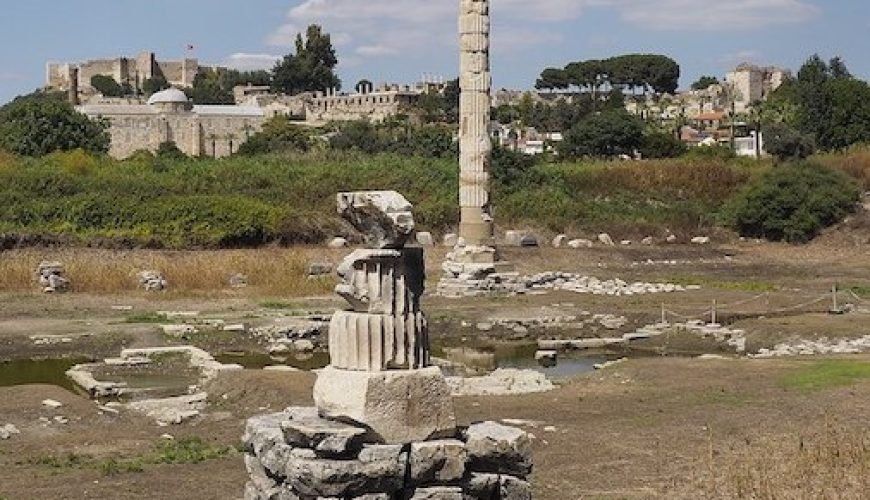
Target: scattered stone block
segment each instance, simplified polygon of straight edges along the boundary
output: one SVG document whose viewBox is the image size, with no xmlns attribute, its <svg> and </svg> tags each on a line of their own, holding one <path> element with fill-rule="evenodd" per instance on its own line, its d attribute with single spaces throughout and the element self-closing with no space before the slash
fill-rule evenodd
<svg viewBox="0 0 870 500">
<path fill-rule="evenodd" d="M 420 246 L 425 247 L 434 247 L 434 238 L 430 232 L 416 232 L 416 241 Z"/>
<path fill-rule="evenodd" d="M 556 366 L 558 359 L 558 352 L 555 350 L 538 350 L 535 354 L 535 360 L 542 366 L 547 367 L 551 367 Z"/>
<path fill-rule="evenodd" d="M 165 290 L 168 285 L 168 282 L 160 272 L 151 270 L 144 270 L 137 273 L 138 282 L 145 291 L 152 292 Z"/>
<path fill-rule="evenodd" d="M 589 248 L 593 248 L 593 242 L 587 239 L 576 239 L 568 242 L 568 246 L 574 249 Z"/>
<path fill-rule="evenodd" d="M 11 438 L 12 436 L 20 434 L 19 429 L 15 425 L 11 424 L 6 424 L 0 428 L 0 440 L 6 440 Z"/>
<path fill-rule="evenodd" d="M 46 399 L 41 402 L 42 406 L 52 409 L 57 409 L 63 406 L 64 405 L 60 402 L 52 399 Z"/>
<path fill-rule="evenodd" d="M 179 338 L 189 335 L 197 334 L 198 330 L 193 325 L 179 324 L 168 324 L 166 325 L 161 325 L 161 328 L 164 334 L 174 337 Z"/>
<path fill-rule="evenodd" d="M 327 243 L 328 248 L 333 249 L 339 249 L 348 247 L 349 243 L 348 240 L 342 237 L 336 237 L 331 240 Z"/>
<path fill-rule="evenodd" d="M 458 235 L 453 233 L 445 234 L 442 240 L 442 245 L 445 247 L 453 248 L 457 246 L 459 240 Z"/>
<path fill-rule="evenodd" d="M 468 466 L 472 471 L 514 475 L 524 478 L 530 474 L 532 469 L 531 452 L 531 439 L 528 433 L 516 428 L 502 425 L 492 421 L 488 421 L 471 425 L 465 432 L 467 440 Z"/>
<path fill-rule="evenodd" d="M 249 282 L 248 275 L 237 273 L 232 275 L 229 279 L 229 284 L 231 288 L 244 288 L 248 286 Z"/>
<path fill-rule="evenodd" d="M 333 267 L 331 263 L 325 262 L 317 262 L 309 264 L 308 269 L 308 277 L 319 277 L 329 275 L 333 272 Z"/>
<path fill-rule="evenodd" d="M 706 245 L 710 243 L 711 242 L 711 238 L 707 237 L 698 236 L 693 238 L 692 237 L 691 243 L 697 245 Z"/>
<path fill-rule="evenodd" d="M 561 235 L 557 235 L 552 241 L 552 244 L 553 248 L 560 248 L 564 247 L 567 243 L 568 241 L 568 237 L 563 234 L 559 234 Z"/>
<path fill-rule="evenodd" d="M 526 248 L 533 247 L 538 247 L 539 243 L 537 237 L 531 234 L 526 234 L 521 238 L 519 246 Z"/>
<path fill-rule="evenodd" d="M 505 246 L 512 246 L 517 247 L 521 246 L 521 242 L 523 238 L 523 232 L 514 230 L 509 230 L 505 232 L 504 241 Z"/>
<path fill-rule="evenodd" d="M 612 238 L 609 234 L 605 233 L 602 233 L 598 235 L 598 241 L 603 244 L 607 246 L 615 246 L 615 244 Z"/>
<path fill-rule="evenodd" d="M 649 236 L 647 237 L 646 237 L 641 240 L 641 244 L 646 246 L 650 246 L 654 244 L 654 238 L 650 236 Z"/>
<path fill-rule="evenodd" d="M 667 243 L 672 244 L 677 243 L 678 239 L 676 235 L 672 234 L 669 234 L 666 238 L 665 240 Z"/>
</svg>

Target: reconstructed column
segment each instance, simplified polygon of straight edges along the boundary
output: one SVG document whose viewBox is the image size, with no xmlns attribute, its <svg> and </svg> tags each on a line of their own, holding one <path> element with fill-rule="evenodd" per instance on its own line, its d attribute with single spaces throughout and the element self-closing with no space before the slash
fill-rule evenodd
<svg viewBox="0 0 870 500">
<path fill-rule="evenodd" d="M 341 280 L 335 291 L 349 303 L 350 309 L 334 313 L 329 329 L 330 366 L 320 372 L 314 390 L 315 405 L 322 416 L 366 425 L 382 442 L 397 444 L 453 433 L 455 425 L 449 387 L 439 369 L 430 365 L 428 326 L 420 305 L 425 279 L 424 255 L 421 248 L 405 248 L 405 242 L 413 234 L 414 224 L 411 205 L 401 194 L 389 191 L 342 193 L 338 195 L 338 212 L 365 236 L 367 248 L 355 251 L 345 258 L 337 270 Z"/>
<path fill-rule="evenodd" d="M 489 171 L 492 146 L 489 135 L 491 78 L 489 54 L 490 40 L 489 0 L 461 0 L 459 24 L 460 48 L 460 85 L 461 89 L 460 106 L 460 183 L 459 198 L 461 210 L 460 235 L 468 245 L 492 245 L 493 229 L 489 195 Z"/>
</svg>

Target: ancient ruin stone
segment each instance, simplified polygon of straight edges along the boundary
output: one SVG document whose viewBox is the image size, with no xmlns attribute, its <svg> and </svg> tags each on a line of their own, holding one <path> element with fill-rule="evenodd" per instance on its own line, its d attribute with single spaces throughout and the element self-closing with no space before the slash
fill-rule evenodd
<svg viewBox="0 0 870 500">
<path fill-rule="evenodd" d="M 457 246 L 458 240 L 458 235 L 453 233 L 449 233 L 444 235 L 442 242 L 443 246 L 451 248 Z"/>
<path fill-rule="evenodd" d="M 286 470 L 287 484 L 300 495 L 315 497 L 338 497 L 343 498 L 359 496 L 372 493 L 393 493 L 402 489 L 405 467 L 404 454 L 394 457 L 379 457 L 373 460 L 290 459 Z"/>
<path fill-rule="evenodd" d="M 64 277 L 65 269 L 62 263 L 51 261 L 43 261 L 38 265 L 36 274 L 39 282 L 45 293 L 62 293 L 70 290 L 70 281 Z"/>
<path fill-rule="evenodd" d="M 425 247 L 434 247 L 434 238 L 430 232 L 416 232 L 416 241 L 420 246 Z"/>
<path fill-rule="evenodd" d="M 345 248 L 349 245 L 347 239 L 340 237 L 335 237 L 327 243 L 327 247 L 331 249 L 338 249 Z"/>
<path fill-rule="evenodd" d="M 411 443 L 410 454 L 410 478 L 416 484 L 449 483 L 460 480 L 465 472 L 466 452 L 464 443 L 454 439 Z"/>
<path fill-rule="evenodd" d="M 244 288 L 248 286 L 248 276 L 240 273 L 236 273 L 229 278 L 229 283 L 230 287 L 235 288 Z"/>
<path fill-rule="evenodd" d="M 488 421 L 471 425 L 466 431 L 468 459 L 469 467 L 472 471 L 514 475 L 524 478 L 530 474 L 532 469 L 531 454 L 531 438 L 527 433 L 519 429 L 502 425 L 495 422 Z"/>
<path fill-rule="evenodd" d="M 532 500 L 532 493 L 531 486 L 527 481 L 508 475 L 501 475 L 499 478 L 499 500 Z"/>
<path fill-rule="evenodd" d="M 469 498 L 478 499 L 492 499 L 497 498 L 500 491 L 500 480 L 498 474 L 481 473 L 473 472 L 469 474 L 464 487 L 465 491 Z"/>
<path fill-rule="evenodd" d="M 339 193 L 337 197 L 339 214 L 363 234 L 366 246 L 379 249 L 390 248 L 394 249 L 402 248 L 414 230 L 414 222 L 411 205 L 405 197 L 394 191 L 369 191 L 363 192 Z"/>
<path fill-rule="evenodd" d="M 165 289 L 168 284 L 166 280 L 160 272 L 151 270 L 145 270 L 136 274 L 140 285 L 145 291 L 161 291 Z"/>
<path fill-rule="evenodd" d="M 367 435 L 366 431 L 357 427 L 322 418 L 318 414 L 316 409 L 311 407 L 295 407 L 286 409 L 287 419 L 280 424 L 286 442 L 291 445 L 312 449 L 321 456 L 332 457 L 338 457 L 356 453 L 361 449 Z"/>
<path fill-rule="evenodd" d="M 553 248 L 560 248 L 564 247 L 567 243 L 568 241 L 568 237 L 563 234 L 559 234 L 561 235 L 557 235 L 552 241 L 552 244 Z"/>
<path fill-rule="evenodd" d="M 589 248 L 593 248 L 593 242 L 587 239 L 576 239 L 568 242 L 568 246 L 574 249 Z"/>
<path fill-rule="evenodd" d="M 384 443 L 395 444 L 405 443 L 452 435 L 455 429 L 453 406 L 450 389 L 438 367 L 413 370 L 396 370 L 377 373 L 342 370 L 327 366 L 318 376 L 314 389 L 314 399 L 319 412 L 328 418 L 364 424 Z"/>
<path fill-rule="evenodd" d="M 609 234 L 605 233 L 600 233 L 598 237 L 599 242 L 607 246 L 615 246 L 615 244 L 612 238 Z"/>
<path fill-rule="evenodd" d="M 417 488 L 412 495 L 409 500 L 462 500 L 464 499 L 462 487 L 446 487 L 442 486 L 440 487 Z"/>
</svg>

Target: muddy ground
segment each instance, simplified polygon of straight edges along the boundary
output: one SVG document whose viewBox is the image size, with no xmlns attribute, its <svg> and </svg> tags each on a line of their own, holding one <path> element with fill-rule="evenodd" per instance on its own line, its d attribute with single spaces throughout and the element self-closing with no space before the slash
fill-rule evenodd
<svg viewBox="0 0 870 500">
<path fill-rule="evenodd" d="M 458 398 L 455 405 L 462 424 L 485 419 L 523 419 L 535 438 L 534 498 L 546 499 L 663 497 L 670 498 L 818 498 L 833 490 L 842 498 L 861 498 L 870 468 L 870 444 L 856 451 L 849 443 L 870 441 L 870 378 L 866 374 L 870 356 L 760 360 L 738 356 L 728 347 L 687 335 L 641 341 L 612 355 L 633 358 L 608 369 L 562 380 L 557 391 L 525 396 Z M 700 290 L 668 295 L 597 297 L 562 292 L 497 299 L 450 300 L 428 296 L 425 303 L 434 339 L 460 345 L 528 343 L 538 337 L 595 337 L 627 332 L 660 319 L 662 309 L 701 320 L 715 299 L 721 322 L 747 330 L 749 351 L 797 340 L 870 335 L 866 289 L 870 284 L 869 247 L 820 243 L 802 247 L 745 242 L 721 247 L 667 246 L 591 250 L 509 249 L 503 253 L 522 273 L 561 270 L 599 277 L 702 285 Z M 99 411 L 96 403 L 55 385 L 0 386 L 0 424 L 13 423 L 22 433 L 0 442 L 0 498 L 190 498 L 215 499 L 240 497 L 245 478 L 241 455 L 229 447 L 238 445 L 245 417 L 311 402 L 312 374 L 247 370 L 222 376 L 207 386 L 211 403 L 202 418 L 179 426 L 162 427 L 126 410 L 117 415 Z M 199 310 L 203 316 L 257 324 L 300 311 L 328 311 L 342 305 L 333 297 L 313 297 L 276 307 L 274 297 L 145 295 L 103 296 L 73 294 L 52 296 L 24 292 L 0 296 L 0 362 L 36 358 L 98 359 L 117 355 L 121 347 L 144 347 L 186 342 L 164 336 L 154 322 L 140 322 L 158 310 Z M 479 332 L 476 323 L 502 318 L 585 313 L 624 315 L 630 322 L 617 333 L 604 329 L 531 331 L 521 339 L 512 331 Z M 158 464 L 154 458 L 168 436 L 177 441 L 198 437 L 222 456 L 199 463 Z M 255 337 L 219 332 L 193 337 L 191 342 L 213 353 L 229 351 L 264 352 L 265 346 Z M 834 284 L 857 291 L 856 296 L 840 294 L 855 307 L 849 315 L 828 315 L 831 302 L 822 299 Z M 834 471 L 821 482 L 792 480 L 809 467 Z M 430 285 L 434 285 L 443 249 L 428 252 Z M 56 335 L 69 338 L 69 342 L 35 345 L 31 335 Z M 52 411 L 39 403 L 48 397 L 64 404 Z M 793 383 L 817 372 L 820 384 Z M 721 353 L 730 359 L 696 359 L 702 353 Z M 131 311 L 114 311 L 113 305 L 133 306 Z M 855 458 L 848 464 L 828 456 Z M 117 467 L 135 461 L 140 467 Z"/>
</svg>

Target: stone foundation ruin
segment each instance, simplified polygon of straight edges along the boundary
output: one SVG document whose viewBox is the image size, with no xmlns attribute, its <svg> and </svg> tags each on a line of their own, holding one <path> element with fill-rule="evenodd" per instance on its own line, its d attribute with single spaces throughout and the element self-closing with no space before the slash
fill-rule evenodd
<svg viewBox="0 0 870 500">
<path fill-rule="evenodd" d="M 428 326 L 420 305 L 425 280 L 423 250 L 404 247 L 414 229 L 411 204 L 397 192 L 359 192 L 338 194 L 338 212 L 366 236 L 367 249 L 352 252 L 337 269 L 341 280 L 335 291 L 349 302 L 349 310 L 335 312 L 329 327 L 330 366 L 319 373 L 314 390 L 315 407 L 291 407 L 282 412 L 248 419 L 244 439 L 246 450 L 245 462 L 250 478 L 245 490 L 245 499 L 430 499 L 530 499 L 531 491 L 527 478 L 531 471 L 531 437 L 523 431 L 491 422 L 477 423 L 461 430 L 456 425 L 450 388 L 439 368 L 430 365 Z"/>
</svg>

